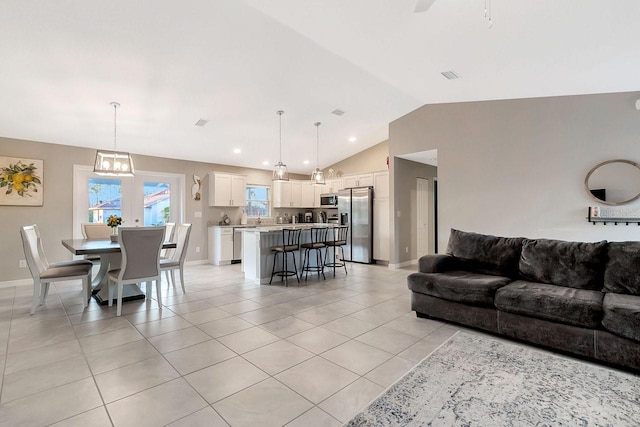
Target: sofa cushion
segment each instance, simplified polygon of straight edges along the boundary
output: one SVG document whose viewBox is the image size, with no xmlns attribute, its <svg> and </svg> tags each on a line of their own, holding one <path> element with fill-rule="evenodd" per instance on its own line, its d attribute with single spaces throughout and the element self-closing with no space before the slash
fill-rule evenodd
<svg viewBox="0 0 640 427">
<path fill-rule="evenodd" d="M 583 327 L 592 328 L 599 327 L 602 316 L 602 310 L 603 293 L 599 291 L 586 290 L 541 283 L 536 283 L 519 280 L 497 290 L 495 297 L 495 306 L 501 311 L 523 315 L 541 319 Z"/>
<path fill-rule="evenodd" d="M 602 322 L 604 328 L 616 334 L 636 341 L 640 341 L 640 296 L 626 295 L 611 293 L 606 293 L 604 299 L 603 304 L 604 316 Z"/>
<path fill-rule="evenodd" d="M 598 290 L 603 288 L 603 279 L 607 245 L 605 241 L 595 243 L 575 242 L 569 242 L 557 240 L 540 239 L 534 240 L 524 239 L 519 265 L 520 273 L 525 280 L 581 289 Z"/>
<path fill-rule="evenodd" d="M 448 300 L 476 305 L 493 306 L 493 300 L 496 290 L 503 286 L 507 285 L 512 279 L 505 277 L 481 274 L 462 271 L 451 271 L 443 273 L 413 273 L 408 278 L 408 286 L 412 291 Z"/>
<path fill-rule="evenodd" d="M 623 294 L 640 295 L 640 242 L 610 242 L 608 245 L 608 260 L 604 275 L 604 283 L 605 291 Z"/>
<path fill-rule="evenodd" d="M 461 260 L 460 269 L 483 274 L 496 275 L 516 278 L 518 274 L 518 263 L 521 251 L 523 238 L 508 238 L 460 231 L 452 228 L 446 252 Z"/>
</svg>

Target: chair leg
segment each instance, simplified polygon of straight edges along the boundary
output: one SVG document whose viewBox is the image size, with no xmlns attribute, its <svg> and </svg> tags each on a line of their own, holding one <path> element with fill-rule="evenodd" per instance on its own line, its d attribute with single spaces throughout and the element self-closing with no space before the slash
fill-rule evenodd
<svg viewBox="0 0 640 427">
<path fill-rule="evenodd" d="M 318 278 L 319 281 L 320 272 L 322 274 L 323 280 L 327 280 L 324 274 L 324 264 L 322 264 L 322 260 L 321 249 L 316 249 L 316 258 L 317 268 L 319 269 Z"/>
<path fill-rule="evenodd" d="M 46 282 L 48 283 L 44 283 L 44 285 L 41 289 L 41 290 L 40 297 L 41 295 L 40 305 L 44 304 L 48 295 L 49 291 L 50 282 Z"/>
<path fill-rule="evenodd" d="M 159 308 L 159 310 L 162 310 L 162 306 L 161 287 L 160 281 L 158 278 L 156 281 L 156 296 Z M 151 286 L 151 284 L 149 281 L 149 285 Z"/>
<path fill-rule="evenodd" d="M 308 259 L 309 249 L 305 249 L 304 252 L 302 264 L 302 273 L 306 274 L 305 275 L 305 281 L 307 281 L 308 277 L 308 272 L 309 264 L 308 266 L 309 261 Z"/>
<path fill-rule="evenodd" d="M 294 270 L 297 280 L 298 283 L 300 283 L 300 279 L 298 275 L 297 267 L 296 262 L 295 252 L 291 252 L 293 260 L 294 266 Z"/>
<path fill-rule="evenodd" d="M 340 246 L 341 256 L 341 261 L 343 266 L 345 270 L 345 275 L 348 275 L 345 259 L 344 261 L 344 251 L 343 246 Z"/>
<path fill-rule="evenodd" d="M 287 261 L 288 255 L 287 257 L 287 252 L 283 252 L 283 266 L 282 271 L 284 275 L 283 277 L 285 282 L 285 287 L 288 287 L 288 275 L 286 274 L 287 270 Z"/>
<path fill-rule="evenodd" d="M 150 305 L 151 304 L 153 289 L 152 283 L 150 282 L 145 282 L 145 298 L 147 305 Z"/>
<path fill-rule="evenodd" d="M 175 288 L 176 284 L 175 273 L 175 269 L 171 269 L 173 270 L 170 270 L 171 282 L 173 287 Z"/>
<path fill-rule="evenodd" d="M 32 302 L 31 313 L 29 314 L 33 315 L 34 314 L 39 303 L 40 298 L 40 294 L 42 285 L 39 280 L 34 279 L 33 290 L 33 297 Z"/>
<path fill-rule="evenodd" d="M 121 316 L 122 308 L 122 300 L 123 288 L 123 284 L 124 283 L 120 282 L 117 285 L 117 316 Z"/>
<path fill-rule="evenodd" d="M 269 284 L 272 284 L 272 280 L 274 275 L 275 275 L 275 270 L 277 259 L 278 252 L 275 252 L 274 255 L 274 260 L 272 268 L 272 273 Z"/>
<path fill-rule="evenodd" d="M 108 280 L 108 287 L 107 291 L 108 295 L 108 305 L 110 308 L 113 304 L 113 288 L 112 281 L 110 280 Z"/>
<path fill-rule="evenodd" d="M 184 277 L 184 271 L 183 266 L 180 266 L 179 272 L 180 276 L 181 285 L 182 287 L 183 293 L 186 293 Z"/>
<path fill-rule="evenodd" d="M 91 276 L 89 275 L 82 278 L 82 292 L 84 296 L 83 301 L 85 309 L 88 305 L 88 296 L 87 298 L 88 293 L 87 289 L 89 288 L 89 285 L 91 281 Z"/>
</svg>

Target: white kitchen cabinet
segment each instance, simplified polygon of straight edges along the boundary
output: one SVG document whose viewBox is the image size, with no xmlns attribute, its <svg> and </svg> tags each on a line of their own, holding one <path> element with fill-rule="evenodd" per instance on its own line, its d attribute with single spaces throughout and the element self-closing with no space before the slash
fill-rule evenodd
<svg viewBox="0 0 640 427">
<path fill-rule="evenodd" d="M 211 172 L 209 175 L 209 206 L 245 206 L 246 202 L 245 200 L 246 176 L 225 173 Z"/>
<path fill-rule="evenodd" d="M 373 175 L 374 184 L 373 182 L 374 192 L 374 198 L 388 198 L 390 194 L 389 191 L 389 174 L 387 170 L 383 172 L 375 172 Z"/>
<path fill-rule="evenodd" d="M 301 183 L 301 192 L 302 190 L 301 199 L 301 203 L 300 207 L 307 208 L 314 207 L 314 186 L 310 181 Z"/>
<path fill-rule="evenodd" d="M 389 261 L 390 257 L 390 210 L 390 203 L 389 198 L 378 198 L 374 197 L 374 209 L 373 214 L 374 230 L 373 259 L 381 261 Z"/>
<path fill-rule="evenodd" d="M 344 188 L 343 183 L 343 179 L 341 178 L 337 178 L 335 179 L 327 180 L 326 191 L 321 192 L 324 193 L 336 193 L 340 190 Z"/>
<path fill-rule="evenodd" d="M 303 182 L 299 181 L 290 181 L 291 185 L 291 200 L 290 207 L 305 207 L 302 201 Z"/>
<path fill-rule="evenodd" d="M 354 187 L 373 186 L 374 182 L 373 173 L 364 173 L 366 174 L 351 175 L 345 176 L 341 179 L 343 179 L 343 187 L 346 188 Z"/>
<path fill-rule="evenodd" d="M 223 265 L 230 264 L 234 256 L 234 231 L 232 227 L 223 227 L 216 226 L 208 228 L 208 242 L 209 246 L 208 251 L 210 263 L 216 265 Z"/>
<path fill-rule="evenodd" d="M 291 206 L 291 181 L 274 181 L 273 184 L 273 207 L 278 208 Z"/>
<path fill-rule="evenodd" d="M 321 207 L 320 201 L 320 197 L 322 193 L 323 194 L 327 192 L 327 185 L 313 185 L 312 183 L 312 185 L 314 189 L 314 198 L 313 207 L 317 207 L 317 208 Z"/>
</svg>

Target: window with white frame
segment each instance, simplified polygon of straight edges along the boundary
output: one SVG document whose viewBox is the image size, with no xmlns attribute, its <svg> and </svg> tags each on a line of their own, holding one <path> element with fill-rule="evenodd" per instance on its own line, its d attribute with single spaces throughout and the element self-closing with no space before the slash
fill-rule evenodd
<svg viewBox="0 0 640 427">
<path fill-rule="evenodd" d="M 247 184 L 246 187 L 246 206 L 245 211 L 248 217 L 252 218 L 263 217 L 271 217 L 270 186 Z"/>
</svg>

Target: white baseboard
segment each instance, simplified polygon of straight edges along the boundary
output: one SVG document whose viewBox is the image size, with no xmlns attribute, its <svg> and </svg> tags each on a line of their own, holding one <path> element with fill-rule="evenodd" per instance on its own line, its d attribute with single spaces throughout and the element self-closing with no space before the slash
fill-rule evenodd
<svg viewBox="0 0 640 427">
<path fill-rule="evenodd" d="M 392 268 L 397 269 L 407 267 L 409 266 L 418 264 L 418 260 L 416 259 L 408 261 L 406 261 L 401 263 L 393 264 L 389 263 L 389 268 Z"/>
<path fill-rule="evenodd" d="M 209 264 L 209 261 L 206 259 L 201 259 L 203 260 L 186 261 L 185 264 L 186 265 L 198 265 Z"/>
<path fill-rule="evenodd" d="M 33 284 L 33 280 L 31 279 L 18 279 L 20 280 L 16 280 L 0 282 L 0 289 L 13 287 L 20 286 L 32 286 Z"/>
</svg>

